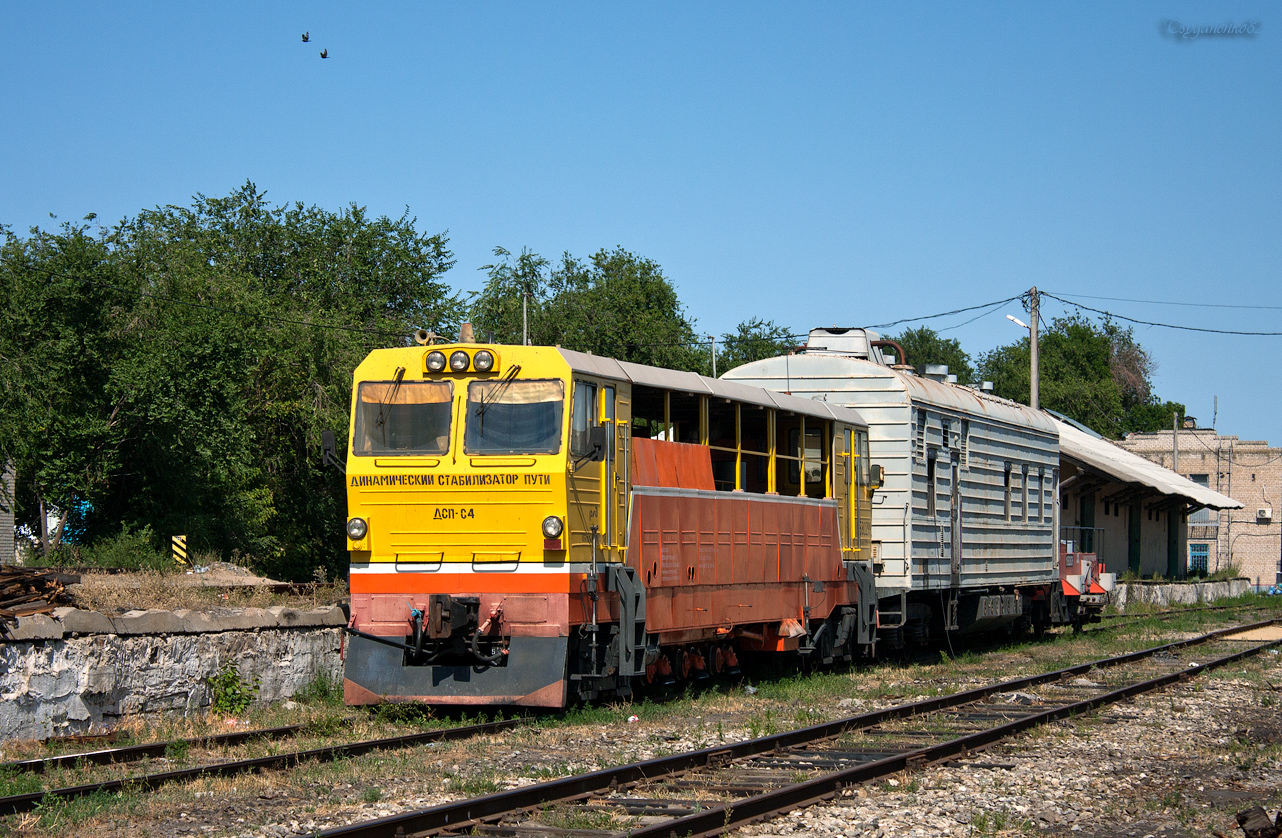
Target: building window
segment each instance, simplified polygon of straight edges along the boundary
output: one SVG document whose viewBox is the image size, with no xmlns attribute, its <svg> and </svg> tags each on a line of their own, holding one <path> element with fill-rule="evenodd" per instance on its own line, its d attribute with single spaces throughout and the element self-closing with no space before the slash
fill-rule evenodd
<svg viewBox="0 0 1282 838">
<path fill-rule="evenodd" d="M 1211 514 L 1211 510 L 1204 508 L 1189 515 L 1188 522 L 1191 525 L 1209 525 L 1212 521 Z M 1209 488 L 1209 474 L 1190 474 L 1189 479 L 1196 484 L 1204 488 Z"/>
<path fill-rule="evenodd" d="M 1209 557 L 1209 549 L 1210 545 L 1206 543 L 1191 543 L 1188 545 L 1189 553 L 1189 574 L 1204 576 L 1208 574 Z"/>
</svg>

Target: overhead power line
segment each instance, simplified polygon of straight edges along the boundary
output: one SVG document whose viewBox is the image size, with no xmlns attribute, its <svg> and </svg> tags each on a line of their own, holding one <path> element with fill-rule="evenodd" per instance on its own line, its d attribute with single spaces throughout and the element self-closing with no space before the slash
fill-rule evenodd
<svg viewBox="0 0 1282 838">
<path fill-rule="evenodd" d="M 1064 296 L 1071 298 L 1107 300 L 1159 305 L 1205 308 L 1218 308 L 1256 310 L 1282 310 L 1282 306 L 1246 305 L 1232 304 L 1197 303 L 1185 302 L 1150 300 L 1076 294 L 1065 294 Z M 1040 292 L 1048 296 L 1052 296 L 1052 292 Z"/>
<path fill-rule="evenodd" d="M 1273 336 L 1282 337 L 1282 332 L 1272 332 L 1237 330 L 1227 330 L 1171 324 L 1137 319 L 1077 303 L 1046 292 L 1040 292 L 1041 296 L 1050 298 L 1073 307 L 1105 316 L 1111 318 L 1135 324 L 1165 328 L 1176 330 L 1216 334 L 1251 336 Z"/>
<path fill-rule="evenodd" d="M 976 310 L 984 309 L 1019 300 L 1022 295 L 1016 295 L 1004 299 L 930 315 L 906 318 L 886 323 L 871 325 L 865 328 L 886 328 L 904 323 L 933 319 Z"/>
</svg>

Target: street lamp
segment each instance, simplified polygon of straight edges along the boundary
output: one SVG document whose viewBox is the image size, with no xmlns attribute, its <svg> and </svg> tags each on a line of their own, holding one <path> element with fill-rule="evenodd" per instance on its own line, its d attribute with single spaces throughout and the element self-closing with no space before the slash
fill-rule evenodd
<svg viewBox="0 0 1282 838">
<path fill-rule="evenodd" d="M 1039 359 L 1038 330 L 1039 296 L 1035 286 L 1029 292 L 1029 305 L 1031 325 L 1025 323 L 1013 315 L 1006 315 L 1007 319 L 1028 330 L 1030 337 L 1030 406 L 1035 410 L 1039 410 Z"/>
</svg>

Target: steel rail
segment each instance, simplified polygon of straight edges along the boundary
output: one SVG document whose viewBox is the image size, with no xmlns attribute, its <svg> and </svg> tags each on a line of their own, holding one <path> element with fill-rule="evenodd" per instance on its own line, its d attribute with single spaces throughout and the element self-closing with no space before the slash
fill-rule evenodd
<svg viewBox="0 0 1282 838">
<path fill-rule="evenodd" d="M 476 735 L 506 730 L 524 723 L 522 719 L 507 719 L 478 725 L 441 729 L 403 736 L 357 742 L 279 755 L 220 763 L 141 776 L 11 796 L 0 798 L 0 816 L 30 811 L 48 799 L 71 799 L 101 792 L 116 792 L 126 790 L 151 790 L 166 784 L 206 777 L 225 776 L 287 768 L 309 761 L 330 761 L 378 750 L 387 750 L 434 742 L 468 738 Z"/>
<path fill-rule="evenodd" d="M 1280 644 L 1281 640 L 1265 643 L 1215 660 L 1124 687 L 1084 700 L 1020 718 L 992 728 L 935 745 L 891 756 L 856 767 L 828 774 L 779 789 L 740 799 L 666 822 L 629 830 L 626 834 L 632 838 L 666 838 L 676 835 L 686 838 L 703 838 L 721 835 L 736 828 L 834 798 L 850 785 L 862 783 L 918 766 L 954 758 L 991 745 L 1031 728 L 1078 715 L 1186 680 L 1202 673 L 1248 657 Z"/>
<path fill-rule="evenodd" d="M 296 735 L 307 725 L 291 725 L 279 727 L 127 746 L 24 760 L 0 764 L 0 772 L 15 771 L 30 773 L 44 773 L 53 768 L 74 768 L 81 764 L 98 765 L 128 763 L 151 757 L 163 757 L 171 746 L 184 745 L 189 747 L 232 746 L 256 739 L 278 739 Z"/>
<path fill-rule="evenodd" d="M 514 812 L 533 809 L 546 804 L 584 798 L 609 789 L 679 774 L 695 769 L 718 766 L 740 759 L 825 739 L 892 720 L 914 716 L 971 703 L 994 694 L 1013 691 L 1127 663 L 1214 640 L 1222 636 L 1274 624 L 1274 619 L 1220 630 L 1200 636 L 1107 659 L 1076 665 L 1048 673 L 1019 678 L 940 697 L 935 697 L 783 733 L 605 769 L 479 797 L 321 831 L 320 838 L 383 838 L 400 833 L 405 835 L 453 829 Z"/>
</svg>

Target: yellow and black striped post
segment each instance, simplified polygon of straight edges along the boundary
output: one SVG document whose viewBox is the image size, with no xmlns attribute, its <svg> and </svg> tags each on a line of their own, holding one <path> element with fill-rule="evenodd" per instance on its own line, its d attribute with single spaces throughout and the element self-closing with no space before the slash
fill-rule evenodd
<svg viewBox="0 0 1282 838">
<path fill-rule="evenodd" d="M 175 562 L 181 566 L 191 566 L 187 552 L 186 535 L 175 535 L 171 537 L 172 553 Z"/>
</svg>

